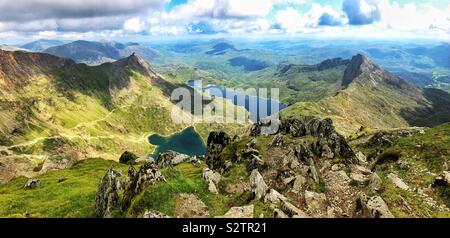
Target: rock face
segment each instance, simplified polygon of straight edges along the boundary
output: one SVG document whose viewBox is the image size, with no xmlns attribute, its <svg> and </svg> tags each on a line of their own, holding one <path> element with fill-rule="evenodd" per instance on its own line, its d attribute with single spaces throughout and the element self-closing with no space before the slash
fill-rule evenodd
<svg viewBox="0 0 450 238">
<path fill-rule="evenodd" d="M 372 197 L 368 197 L 368 196 L 364 194 L 360 194 L 360 195 L 357 201 L 357 205 L 355 217 L 370 218 L 394 218 L 388 207 L 382 198 L 378 196 Z"/>
<path fill-rule="evenodd" d="M 24 186 L 25 189 L 34 189 L 40 187 L 41 183 L 40 180 L 36 179 L 29 179 Z"/>
<path fill-rule="evenodd" d="M 254 200 L 259 200 L 263 198 L 266 194 L 268 189 L 268 187 L 264 180 L 262 176 L 257 170 L 253 170 L 253 171 L 250 176 L 250 180 L 251 192 L 252 190 Z"/>
<path fill-rule="evenodd" d="M 165 177 L 161 173 L 157 165 L 152 162 L 150 162 L 143 165 L 138 172 L 134 167 L 130 167 L 128 173 L 128 178 L 124 195 L 122 206 L 122 210 L 124 211 L 129 208 L 130 205 L 133 198 L 144 191 L 144 189 L 151 185 L 155 184 L 159 182 L 165 182 Z"/>
<path fill-rule="evenodd" d="M 172 167 L 182 163 L 190 159 L 190 156 L 178 153 L 179 152 L 170 151 L 168 152 L 166 152 L 159 155 L 157 161 L 156 159 L 156 163 L 160 169 L 170 167 Z"/>
<path fill-rule="evenodd" d="M 329 135 L 324 137 L 319 138 L 314 145 L 314 149 L 316 154 L 321 157 L 327 158 L 331 158 L 340 157 L 346 159 L 355 157 L 355 154 L 348 144 L 343 136 L 335 132 L 334 132 Z"/>
<path fill-rule="evenodd" d="M 211 132 L 208 138 L 206 151 L 205 158 L 206 163 L 210 169 L 218 171 L 223 170 L 225 163 L 223 159 L 222 161 L 221 154 L 222 152 L 226 146 L 230 143 L 231 139 L 225 132 Z"/>
<path fill-rule="evenodd" d="M 218 188 L 218 183 L 220 182 L 221 178 L 221 174 L 213 171 L 208 168 L 205 168 L 202 173 L 202 176 L 205 180 L 208 185 L 208 189 L 211 193 L 216 194 L 218 194 L 219 193 Z"/>
<path fill-rule="evenodd" d="M 229 210 L 225 215 L 217 217 L 218 218 L 239 218 L 237 219 L 244 218 L 253 218 L 254 216 L 254 205 L 248 205 L 250 206 L 238 207 L 234 207 Z"/>
<path fill-rule="evenodd" d="M 119 177 L 122 175 L 111 168 L 103 178 L 100 184 L 96 195 L 95 202 L 95 208 L 96 216 L 100 218 L 111 218 L 113 210 L 118 209 L 120 203 L 119 192 L 121 188 Z"/>
</svg>

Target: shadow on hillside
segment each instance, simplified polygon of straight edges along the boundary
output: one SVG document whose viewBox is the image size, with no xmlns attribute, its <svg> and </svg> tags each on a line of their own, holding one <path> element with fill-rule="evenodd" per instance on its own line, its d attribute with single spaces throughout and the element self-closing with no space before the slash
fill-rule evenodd
<svg viewBox="0 0 450 238">
<path fill-rule="evenodd" d="M 405 108 L 400 111 L 400 115 L 412 126 L 433 127 L 450 121 L 450 94 L 444 91 L 438 89 L 428 88 L 424 90 L 424 96 L 428 101 L 432 103 L 432 107 L 427 107 L 422 105 L 413 109 Z"/>
</svg>

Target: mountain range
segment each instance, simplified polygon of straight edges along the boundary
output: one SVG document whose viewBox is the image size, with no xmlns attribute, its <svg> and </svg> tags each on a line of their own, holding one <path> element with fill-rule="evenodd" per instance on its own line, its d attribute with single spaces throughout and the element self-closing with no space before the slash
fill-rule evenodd
<svg viewBox="0 0 450 238">
<path fill-rule="evenodd" d="M 124 44 L 116 42 L 102 42 L 84 41 L 80 40 L 52 47 L 45 49 L 44 52 L 64 58 L 72 59 L 79 63 L 85 63 L 89 65 L 97 65 L 108 62 L 112 62 L 128 56 L 133 53 L 137 53 L 146 60 L 152 63 L 154 59 L 160 55 L 157 51 L 145 46 L 140 45 L 136 43 L 130 43 Z"/>
<path fill-rule="evenodd" d="M 314 64 L 306 64 L 281 57 L 267 60 L 273 53 L 236 47 L 231 44 L 214 41 L 207 45 L 178 46 L 171 54 L 165 46 L 158 52 L 141 45 L 110 42 L 75 41 L 71 43 L 48 48 L 42 53 L 0 50 L 0 184 L 0 217 L 274 217 L 278 218 L 305 217 L 449 217 L 450 155 L 449 145 L 450 94 L 440 89 L 420 87 L 384 69 L 367 56 L 356 54 L 351 59 L 333 58 Z M 198 93 L 186 85 L 187 80 L 203 79 L 218 86 L 280 88 L 281 101 L 290 105 L 280 113 L 280 119 L 266 124 L 266 120 L 236 125 L 205 122 L 174 124 L 171 116 L 177 102 L 171 100 L 171 92 L 179 86 Z M 193 125 L 191 133 L 203 140 L 202 149 L 204 156 L 187 156 L 175 151 L 163 151 L 153 159 L 151 154 L 158 149 L 149 139 L 152 134 L 167 144 L 172 134 L 183 142 L 181 130 Z M 184 66 L 160 63 L 179 56 L 186 61 Z M 191 110 L 179 110 L 182 118 L 192 118 Z M 266 133 L 261 127 L 278 125 L 276 130 Z M 230 104 L 227 100 L 211 99 L 209 102 Z M 190 60 L 182 54 L 195 50 Z M 149 64 L 153 58 L 161 65 Z"/>
</svg>

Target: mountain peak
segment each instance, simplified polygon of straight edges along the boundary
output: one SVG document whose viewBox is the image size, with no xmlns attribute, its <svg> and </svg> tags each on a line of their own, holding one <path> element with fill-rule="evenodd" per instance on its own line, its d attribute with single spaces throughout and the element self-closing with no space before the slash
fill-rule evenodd
<svg viewBox="0 0 450 238">
<path fill-rule="evenodd" d="M 366 56 L 361 54 L 356 54 L 358 55 L 353 56 L 348 66 L 345 71 L 343 81 L 343 86 L 347 87 L 350 83 L 351 83 L 358 77 L 362 74 L 366 72 L 371 73 L 380 70 L 381 68 L 370 59 Z"/>
<path fill-rule="evenodd" d="M 137 70 L 141 73 L 145 74 L 146 75 L 153 74 L 153 72 L 151 69 L 150 65 L 139 55 L 135 52 L 133 52 L 129 57 L 116 61 L 114 64 L 132 68 Z"/>
</svg>

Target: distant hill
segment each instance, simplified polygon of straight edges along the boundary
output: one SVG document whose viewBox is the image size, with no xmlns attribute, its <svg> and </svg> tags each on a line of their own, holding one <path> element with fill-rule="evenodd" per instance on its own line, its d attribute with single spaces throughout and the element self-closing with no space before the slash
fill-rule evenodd
<svg viewBox="0 0 450 238">
<path fill-rule="evenodd" d="M 28 50 L 16 47 L 9 45 L 3 44 L 1 45 L 0 46 L 0 50 L 7 51 L 26 51 Z"/>
<path fill-rule="evenodd" d="M 64 43 L 63 41 L 55 40 L 42 39 L 35 41 L 22 45 L 21 48 L 29 50 L 35 52 L 42 52 L 51 47 L 60 46 L 58 45 L 63 45 Z"/>
<path fill-rule="evenodd" d="M 362 126 L 374 128 L 391 128 L 413 126 L 432 126 L 441 124 L 450 121 L 450 94 L 438 89 L 422 89 L 384 70 L 367 57 L 362 55 L 358 55 L 353 57 L 351 61 L 345 70 L 342 80 L 342 90 L 339 91 L 336 96 L 326 98 L 316 103 L 298 103 L 285 110 L 284 115 L 290 115 L 307 114 L 329 116 L 335 119 L 343 132 L 350 133 Z"/>
<path fill-rule="evenodd" d="M 46 53 L 52 54 L 60 57 L 72 59 L 79 63 L 85 63 L 89 65 L 97 65 L 108 62 L 112 62 L 128 56 L 135 52 L 147 61 L 151 62 L 156 57 L 158 57 L 159 53 L 151 48 L 135 43 L 124 44 L 116 42 L 105 42 L 81 41 L 70 42 L 71 43 L 49 48 L 44 51 Z"/>
<path fill-rule="evenodd" d="M 146 135 L 154 133 L 163 135 L 175 133 L 185 127 L 173 123 L 171 118 L 172 108 L 176 106 L 170 101 L 170 91 L 176 86 L 168 82 L 152 70 L 149 64 L 136 54 L 112 63 L 107 63 L 97 66 L 89 66 L 45 53 L 39 53 L 0 51 L 0 153 L 2 157 L 2 165 L 6 166 L 13 176 L 34 176 L 50 170 L 63 168 L 83 159 L 100 157 L 116 161 L 124 151 L 131 150 L 142 155 L 147 154 L 153 150 L 147 141 Z M 0 169 L 0 181 L 7 179 L 8 174 L 3 174 Z"/>
</svg>

